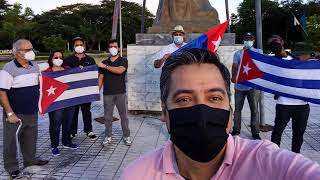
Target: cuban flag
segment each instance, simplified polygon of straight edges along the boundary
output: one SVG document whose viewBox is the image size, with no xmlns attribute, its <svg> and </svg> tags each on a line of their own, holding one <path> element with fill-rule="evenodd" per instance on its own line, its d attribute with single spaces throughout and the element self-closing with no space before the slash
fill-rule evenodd
<svg viewBox="0 0 320 180">
<path fill-rule="evenodd" d="M 69 69 L 62 71 L 43 73 L 40 77 L 40 90 L 39 109 L 40 113 L 45 113 L 50 112 L 72 106 L 91 102 L 100 100 L 100 96 L 98 84 L 98 67 L 95 65 L 79 68 Z"/>
<path fill-rule="evenodd" d="M 282 59 L 261 54 L 248 50 L 243 53 L 243 55 L 237 77 L 237 83 L 245 85 L 262 91 L 281 96 L 291 98 L 304 100 L 316 104 L 320 104 L 320 61 L 287 60 Z"/>
<path fill-rule="evenodd" d="M 227 20 L 227 21 L 211 29 L 197 38 L 191 41 L 177 50 L 173 54 L 180 52 L 181 50 L 193 48 L 197 48 L 206 49 L 214 53 L 216 53 L 219 47 L 225 32 L 229 24 L 229 20 Z"/>
</svg>

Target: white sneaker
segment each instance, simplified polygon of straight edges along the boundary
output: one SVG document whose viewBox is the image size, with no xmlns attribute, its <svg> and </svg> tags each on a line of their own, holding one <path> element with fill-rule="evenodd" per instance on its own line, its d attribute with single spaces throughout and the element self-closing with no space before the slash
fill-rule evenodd
<svg viewBox="0 0 320 180">
<path fill-rule="evenodd" d="M 112 140 L 112 137 L 106 137 L 102 143 L 103 147 L 104 146 L 111 144 Z"/>
<path fill-rule="evenodd" d="M 130 146 L 132 143 L 131 137 L 125 137 L 124 139 L 124 143 L 128 146 Z"/>
</svg>

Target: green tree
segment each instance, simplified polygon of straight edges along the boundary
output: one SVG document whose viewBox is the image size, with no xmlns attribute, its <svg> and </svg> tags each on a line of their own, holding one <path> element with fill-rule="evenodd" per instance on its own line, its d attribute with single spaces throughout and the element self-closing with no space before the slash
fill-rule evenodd
<svg viewBox="0 0 320 180">
<path fill-rule="evenodd" d="M 237 33 L 237 43 L 242 43 L 242 35 L 246 32 L 251 32 L 256 33 L 256 28 L 255 5 L 255 1 L 249 0 L 244 0 L 239 6 L 237 10 L 238 14 L 232 16 L 232 25 L 231 27 L 233 32 Z M 286 17 L 283 13 L 281 8 L 279 7 L 279 3 L 275 1 L 266 0 L 262 0 L 262 7 L 263 33 L 263 37 L 266 37 L 276 33 L 285 31 L 284 23 L 286 19 Z"/>
<path fill-rule="evenodd" d="M 11 5 L 8 4 L 6 0 L 0 0 L 0 29 L 2 26 L 3 17 L 8 9 Z"/>
<path fill-rule="evenodd" d="M 308 36 L 307 41 L 313 48 L 313 50 L 318 51 L 320 51 L 320 15 L 313 15 L 308 18 L 307 25 L 307 30 Z"/>
<path fill-rule="evenodd" d="M 11 8 L 7 10 L 4 16 L 3 27 L 3 32 L 6 33 L 7 37 L 8 37 L 7 41 L 10 42 L 14 41 L 16 39 L 21 37 L 26 38 L 32 40 L 34 34 L 33 30 L 37 23 L 33 21 L 34 15 L 33 11 L 29 8 L 26 8 L 24 12 L 22 14 L 22 8 L 21 4 L 16 3 Z"/>
<path fill-rule="evenodd" d="M 55 36 L 57 35 L 50 35 L 52 36 L 44 37 L 43 36 L 42 42 L 46 49 L 46 50 L 52 52 L 50 51 L 59 50 L 64 51 L 66 48 L 67 41 L 63 39 L 62 39 L 61 35 Z"/>
</svg>

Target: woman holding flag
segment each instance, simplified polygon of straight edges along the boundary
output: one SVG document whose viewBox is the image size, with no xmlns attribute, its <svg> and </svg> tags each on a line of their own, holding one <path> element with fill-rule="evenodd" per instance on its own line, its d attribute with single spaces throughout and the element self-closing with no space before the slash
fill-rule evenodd
<svg viewBox="0 0 320 180">
<path fill-rule="evenodd" d="M 72 143 L 70 135 L 71 133 L 71 127 L 72 121 L 74 114 L 75 108 L 76 107 L 73 106 L 69 107 L 53 111 L 48 113 L 50 122 L 49 128 L 51 143 L 52 153 L 55 157 L 56 156 L 60 154 L 58 147 L 59 143 L 60 128 L 62 124 L 62 143 L 64 148 L 73 149 L 77 149 L 78 145 Z M 62 51 L 53 51 L 50 55 L 48 59 L 49 68 L 48 68 L 43 72 L 48 73 L 66 70 L 67 67 L 63 66 L 63 60 L 64 56 Z"/>
</svg>

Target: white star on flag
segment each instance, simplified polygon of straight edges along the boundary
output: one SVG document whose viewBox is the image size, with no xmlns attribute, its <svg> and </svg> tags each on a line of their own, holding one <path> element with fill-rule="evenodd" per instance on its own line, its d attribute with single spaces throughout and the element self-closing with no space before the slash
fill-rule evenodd
<svg viewBox="0 0 320 180">
<path fill-rule="evenodd" d="M 221 37 L 219 34 L 219 37 L 217 41 L 212 41 L 212 42 L 215 46 L 214 52 L 216 52 L 218 49 L 221 42 Z"/>
<path fill-rule="evenodd" d="M 248 66 L 250 65 L 248 64 L 242 67 L 244 68 L 243 73 L 246 73 L 248 75 L 250 70 L 252 69 Z"/>
<path fill-rule="evenodd" d="M 55 95 L 55 92 L 54 91 L 58 88 L 54 88 L 53 86 L 50 86 L 50 89 L 46 90 L 48 92 L 48 96 L 53 95 L 51 94 Z"/>
</svg>

